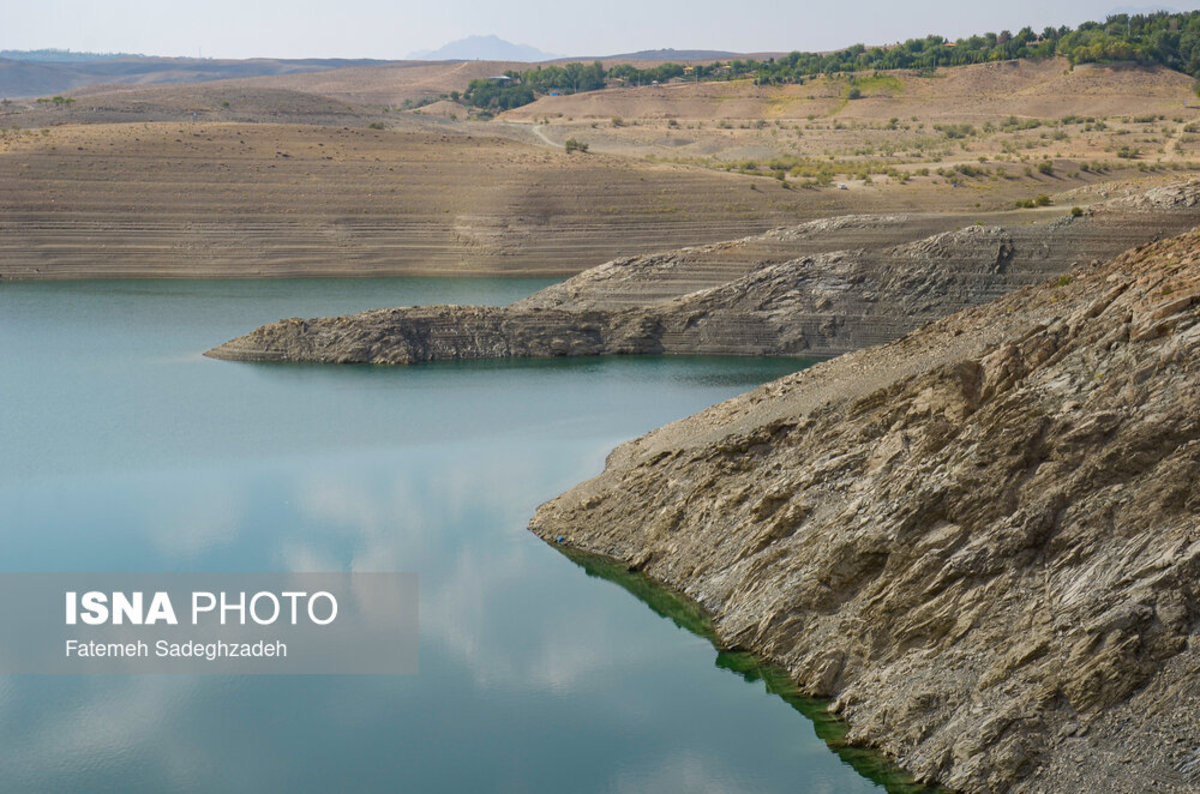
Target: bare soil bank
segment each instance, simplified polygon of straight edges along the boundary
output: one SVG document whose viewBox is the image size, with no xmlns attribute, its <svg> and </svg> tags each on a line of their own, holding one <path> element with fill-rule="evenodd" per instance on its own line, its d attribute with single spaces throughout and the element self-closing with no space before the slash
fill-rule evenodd
<svg viewBox="0 0 1200 794">
<path fill-rule="evenodd" d="M 0 148 L 0 234 L 6 242 L 0 278 L 239 277 L 346 275 L 569 274 L 619 255 L 743 235 L 814 212 L 810 197 L 797 192 L 749 190 L 741 177 L 593 155 L 575 155 L 495 135 L 483 124 L 445 130 L 432 123 L 414 119 L 402 129 L 377 130 L 327 126 L 165 123 L 66 126 L 6 133 Z"/>
</svg>

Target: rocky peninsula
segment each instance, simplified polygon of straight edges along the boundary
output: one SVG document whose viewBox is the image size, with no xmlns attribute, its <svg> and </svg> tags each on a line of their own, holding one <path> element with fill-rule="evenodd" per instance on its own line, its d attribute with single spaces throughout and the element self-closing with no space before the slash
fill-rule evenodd
<svg viewBox="0 0 1200 794">
<path fill-rule="evenodd" d="M 579 356 L 610 354 L 699 354 L 833 356 L 889 340 L 966 306 L 984 303 L 1010 291 L 1067 272 L 1073 265 L 1108 258 L 1134 245 L 1185 231 L 1200 221 L 1200 181 L 1156 188 L 1036 222 L 1028 214 L 1008 213 L 984 223 L 945 214 L 859 215 L 817 220 L 733 241 L 613 260 L 505 307 L 436 306 L 374 310 L 351 316 L 311 319 L 294 318 L 267 325 L 207 352 L 212 357 L 236 360 L 390 364 L 486 358 Z"/>
<path fill-rule="evenodd" d="M 891 343 L 840 356 L 627 443 L 612 453 L 602 474 L 539 508 L 530 528 L 549 541 L 613 557 L 690 596 L 713 615 L 723 645 L 754 651 L 784 666 L 809 693 L 831 697 L 851 726 L 850 740 L 878 747 L 917 775 L 964 792 L 1195 791 L 1200 785 L 1200 359 L 1200 232 L 1190 232 L 955 314 Z"/>
</svg>

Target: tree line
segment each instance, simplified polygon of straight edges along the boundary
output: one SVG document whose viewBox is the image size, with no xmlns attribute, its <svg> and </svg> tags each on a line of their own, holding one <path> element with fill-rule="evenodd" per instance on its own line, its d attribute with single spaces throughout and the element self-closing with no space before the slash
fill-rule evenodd
<svg viewBox="0 0 1200 794">
<path fill-rule="evenodd" d="M 640 86 L 676 79 L 713 80 L 753 79 L 757 84 L 801 84 L 815 76 L 869 70 L 913 69 L 931 71 L 937 68 L 1004 60 L 1045 58 L 1057 55 L 1066 57 L 1073 64 L 1126 61 L 1160 65 L 1200 78 L 1200 10 L 1185 13 L 1115 14 L 1101 22 L 1086 22 L 1076 27 L 1047 27 L 1039 33 L 1026 26 L 1014 34 L 1007 30 L 951 40 L 934 35 L 889 46 L 866 47 L 860 43 L 833 53 L 792 52 L 783 57 L 764 60 L 742 59 L 690 66 L 666 62 L 644 70 L 624 63 L 605 70 L 601 62 L 539 66 L 520 72 L 506 71 L 507 80 L 473 80 L 463 96 L 468 104 L 491 111 L 505 110 L 532 102 L 539 94 L 588 92 L 616 84 Z"/>
<path fill-rule="evenodd" d="M 911 39 L 893 46 L 868 48 L 860 44 L 834 53 L 822 54 L 793 52 L 782 58 L 765 61 L 733 61 L 731 72 L 739 77 L 754 77 L 759 83 L 796 83 L 814 75 L 868 70 L 911 69 L 923 70 L 1004 60 L 1045 58 L 1057 55 L 1066 57 L 1072 65 L 1093 62 L 1133 61 L 1145 64 L 1158 64 L 1200 78 L 1200 12 L 1185 13 L 1117 14 L 1108 17 L 1104 23 L 1086 22 L 1073 29 L 1067 26 L 1045 28 L 1038 34 L 1028 26 L 1014 34 L 1007 30 L 968 37 L 951 42 L 939 36 Z"/>
</svg>

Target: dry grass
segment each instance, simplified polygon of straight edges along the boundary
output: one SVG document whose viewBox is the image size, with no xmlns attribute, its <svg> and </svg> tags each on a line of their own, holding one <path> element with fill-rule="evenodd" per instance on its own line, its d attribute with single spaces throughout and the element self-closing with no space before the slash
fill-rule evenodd
<svg viewBox="0 0 1200 794">
<path fill-rule="evenodd" d="M 928 77 L 905 71 L 857 79 L 863 99 L 847 100 L 851 84 L 846 77 L 818 78 L 803 85 L 755 86 L 749 81 L 725 83 L 687 83 L 548 98 L 504 114 L 505 119 L 543 125 L 543 133 L 557 140 L 570 136 L 587 140 L 594 150 L 764 176 L 786 172 L 788 181 L 806 185 L 822 178 L 854 188 L 908 181 L 908 187 L 936 185 L 976 190 L 985 206 L 998 206 L 1029 191 L 1061 192 L 1113 178 L 1171 170 L 1192 170 L 1192 160 L 1200 161 L 1200 135 L 1188 133 L 1188 125 L 1200 119 L 1188 76 L 1160 68 L 1089 66 L 1069 70 L 1064 59 L 1037 62 L 1008 62 L 941 70 Z"/>
</svg>

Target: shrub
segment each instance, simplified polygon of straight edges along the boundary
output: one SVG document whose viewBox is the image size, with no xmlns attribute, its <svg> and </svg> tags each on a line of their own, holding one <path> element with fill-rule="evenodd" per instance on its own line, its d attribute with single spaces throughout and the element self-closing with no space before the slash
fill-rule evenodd
<svg viewBox="0 0 1200 794">
<path fill-rule="evenodd" d="M 1041 173 L 1047 175 L 1052 175 L 1054 170 L 1053 162 L 1049 160 L 1043 160 L 1037 164 L 1037 170 Z"/>
<path fill-rule="evenodd" d="M 942 133 L 947 139 L 960 139 L 977 135 L 974 125 L 966 124 L 935 124 L 934 129 Z"/>
<path fill-rule="evenodd" d="M 1081 217 L 1084 213 L 1083 209 L 1078 206 L 1073 206 L 1070 211 L 1072 217 Z"/>
<path fill-rule="evenodd" d="M 576 151 L 587 153 L 589 148 L 588 144 L 577 140 L 574 138 L 570 138 L 565 141 L 565 148 L 567 153 L 570 154 Z"/>
</svg>

